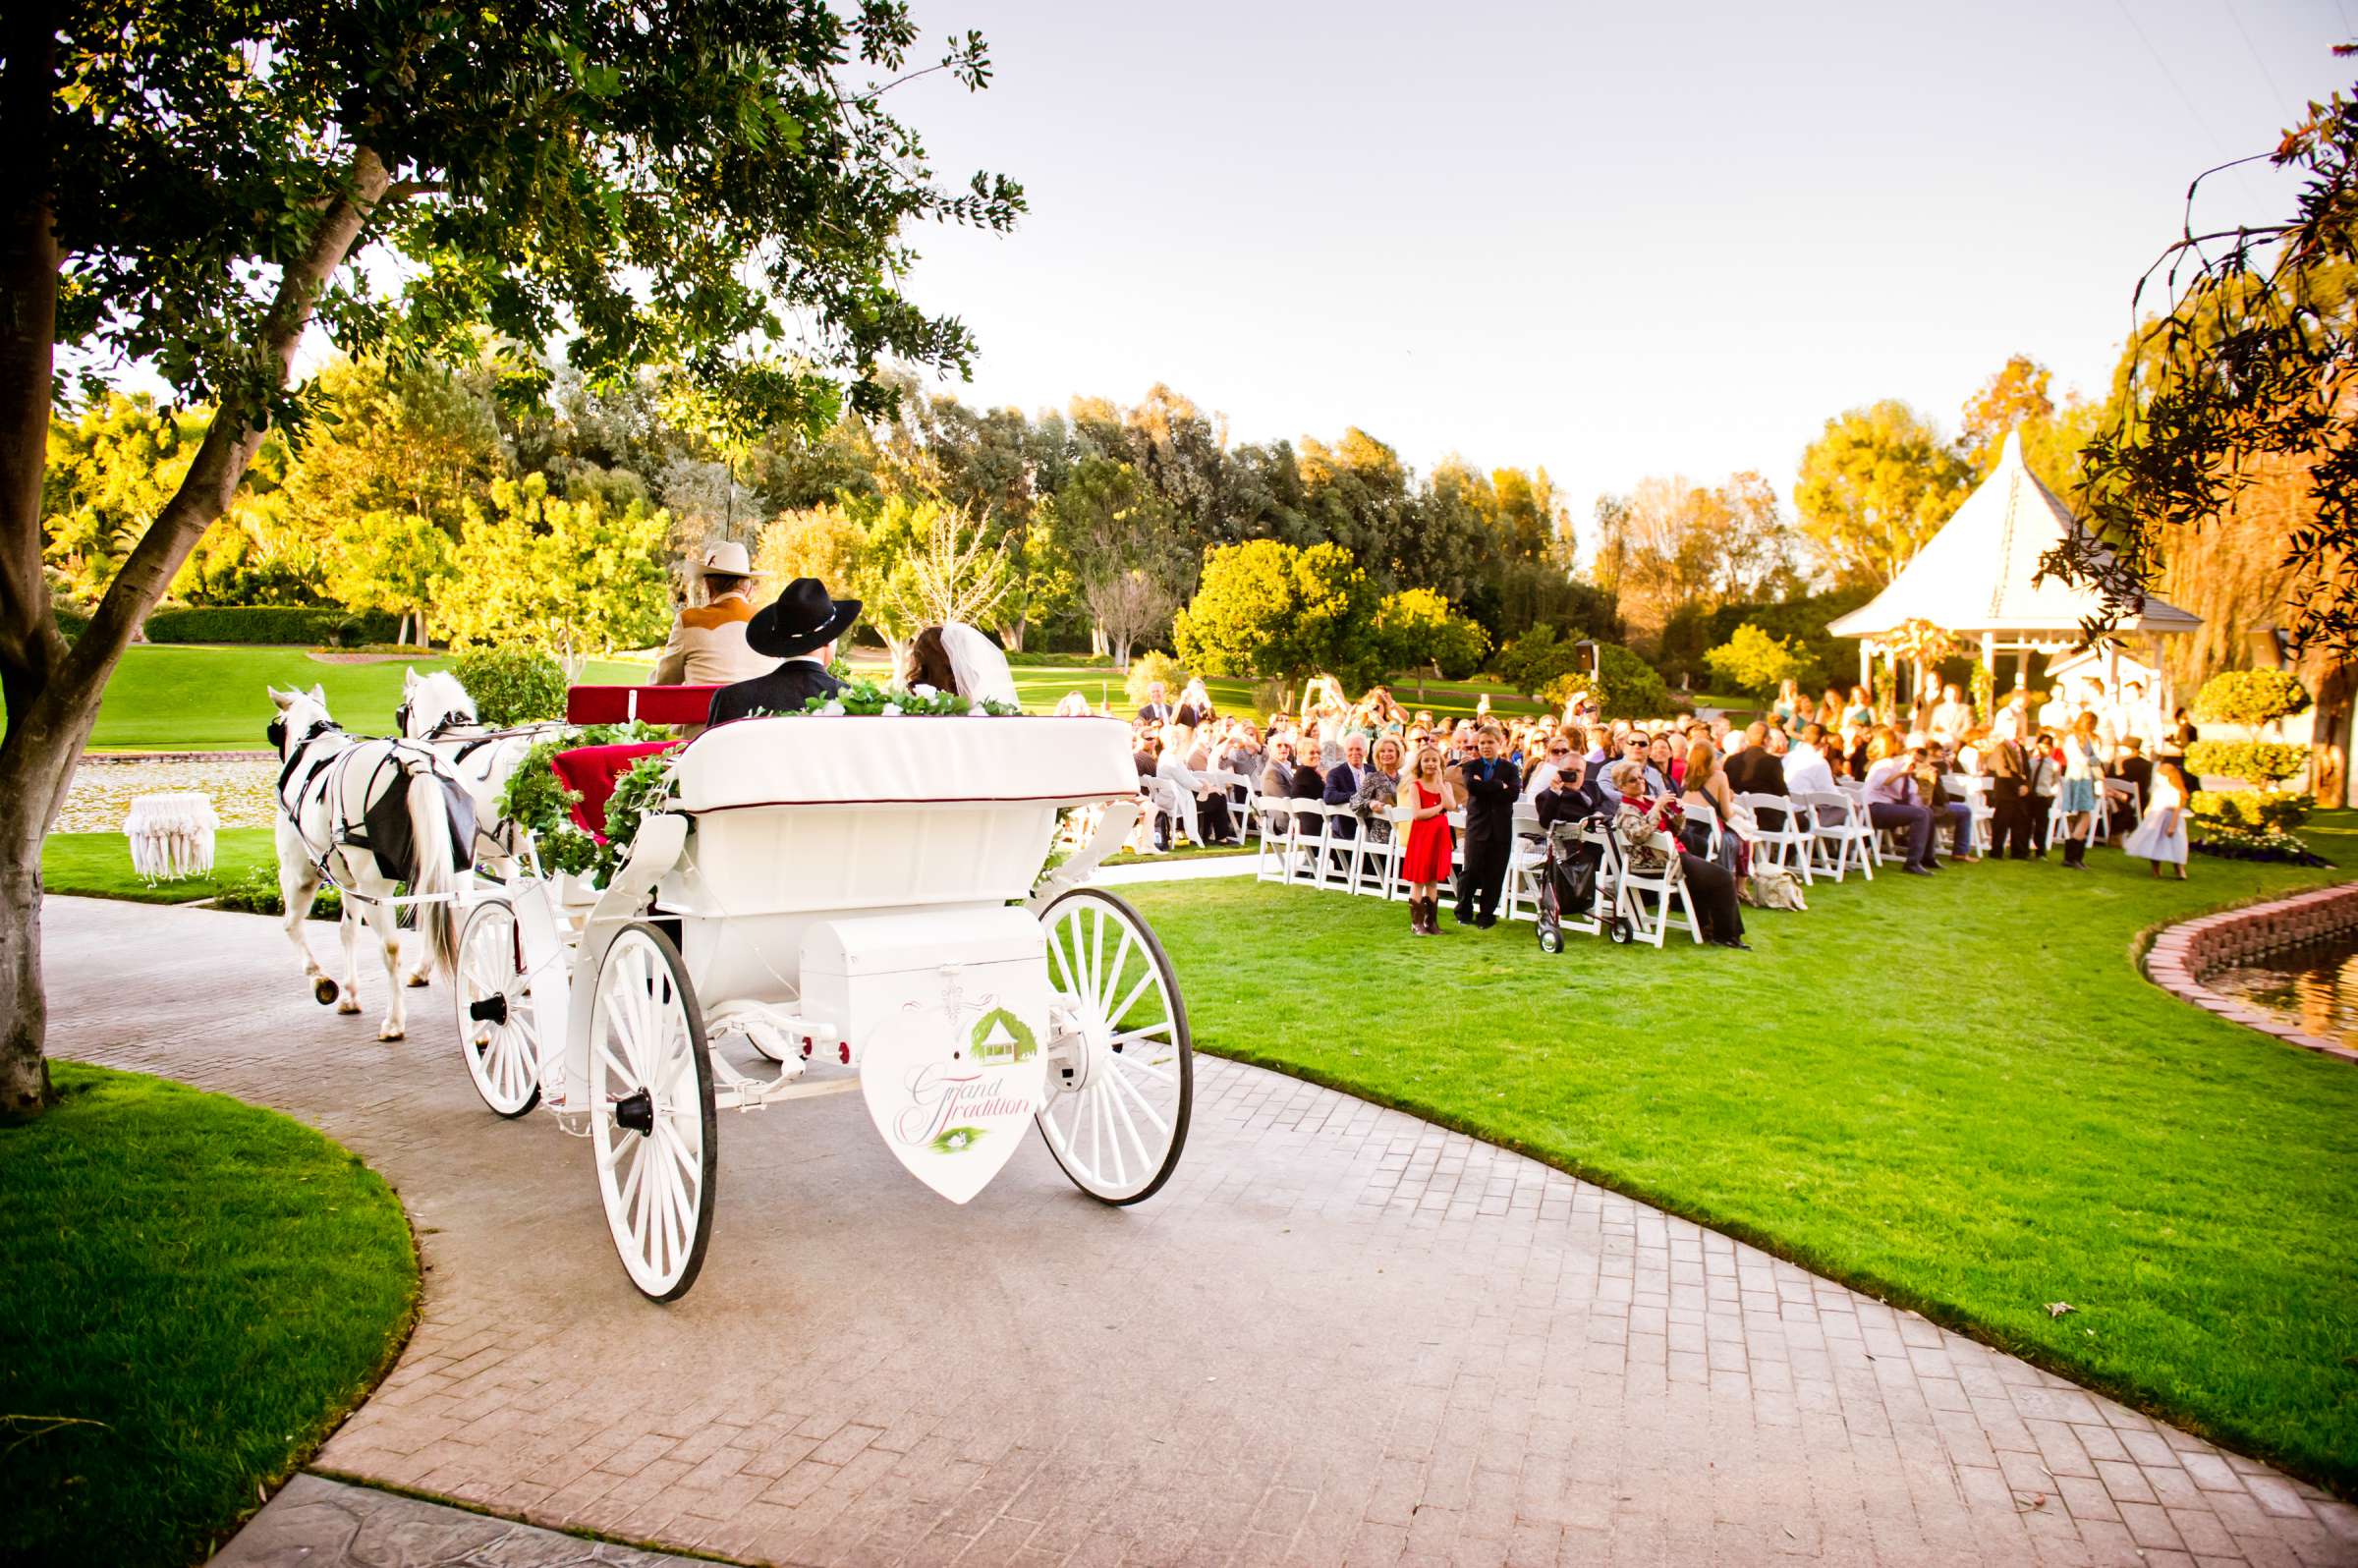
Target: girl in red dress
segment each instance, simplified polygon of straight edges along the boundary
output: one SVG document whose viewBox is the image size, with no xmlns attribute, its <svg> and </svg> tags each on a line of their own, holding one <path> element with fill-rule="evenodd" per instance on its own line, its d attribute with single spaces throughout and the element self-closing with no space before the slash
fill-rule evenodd
<svg viewBox="0 0 2358 1568">
<path fill-rule="evenodd" d="M 1451 875 L 1453 837 L 1446 813 L 1456 805 L 1439 751 L 1429 745 L 1420 749 L 1396 799 L 1397 808 L 1411 813 L 1411 824 L 1404 853 L 1402 874 L 1411 886 L 1412 934 L 1439 934 L 1437 885 Z"/>
</svg>

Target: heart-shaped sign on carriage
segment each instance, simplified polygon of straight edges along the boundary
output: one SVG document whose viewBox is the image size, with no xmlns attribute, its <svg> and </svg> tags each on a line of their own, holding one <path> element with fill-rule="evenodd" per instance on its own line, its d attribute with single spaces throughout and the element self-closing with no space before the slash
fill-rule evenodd
<svg viewBox="0 0 2358 1568">
<path fill-rule="evenodd" d="M 912 1173 L 953 1203 L 966 1204 L 995 1177 L 1022 1142 L 1045 1097 L 1046 1068 L 1041 1026 L 987 998 L 979 1009 L 960 1010 L 953 992 L 945 1006 L 903 1009 L 878 1026 L 862 1047 L 860 1070 L 865 1103 L 886 1144 Z"/>
</svg>

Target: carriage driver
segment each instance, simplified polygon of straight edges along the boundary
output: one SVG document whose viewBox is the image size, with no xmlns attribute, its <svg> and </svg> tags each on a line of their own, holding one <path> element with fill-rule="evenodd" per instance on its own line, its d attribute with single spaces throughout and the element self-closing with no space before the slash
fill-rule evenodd
<svg viewBox="0 0 2358 1568">
<path fill-rule="evenodd" d="M 770 673 L 778 662 L 756 651 L 748 644 L 747 628 L 757 611 L 749 590 L 758 578 L 743 543 L 729 541 L 707 547 L 696 569 L 702 575 L 706 603 L 682 607 L 656 664 L 651 684 L 723 686 Z"/>
</svg>

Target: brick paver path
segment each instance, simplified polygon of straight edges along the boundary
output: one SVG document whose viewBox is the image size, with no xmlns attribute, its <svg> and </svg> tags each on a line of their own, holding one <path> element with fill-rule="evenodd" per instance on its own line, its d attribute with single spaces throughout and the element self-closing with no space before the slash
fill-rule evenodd
<svg viewBox="0 0 2358 1568">
<path fill-rule="evenodd" d="M 605 1237 L 587 1148 L 539 1116 L 502 1124 L 474 1097 L 437 992 L 402 1046 L 312 1004 L 272 923 L 249 917 L 53 899 L 47 910 L 54 1049 L 162 1074 L 284 1108 L 352 1146 L 402 1189 L 429 1261 L 423 1323 L 393 1375 L 323 1450 L 320 1468 L 449 1496 L 530 1521 L 737 1557 L 789 1563 L 1389 1563 L 2300 1564 L 2358 1562 L 2358 1512 L 2274 1473 L 1718 1235 L 1413 1118 L 1262 1071 L 1200 1058 L 1195 1126 L 1179 1174 L 1155 1201 L 1118 1211 L 1079 1197 L 1040 1148 L 1027 1150 L 970 1206 L 952 1208 L 897 1168 L 852 1095 L 723 1120 L 720 1205 L 708 1266 L 685 1302 L 658 1309 L 631 1290 Z"/>
</svg>

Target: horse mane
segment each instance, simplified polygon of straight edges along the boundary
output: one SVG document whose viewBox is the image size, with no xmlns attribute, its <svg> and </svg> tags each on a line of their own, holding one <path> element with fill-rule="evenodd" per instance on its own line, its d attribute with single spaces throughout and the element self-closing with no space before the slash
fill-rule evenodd
<svg viewBox="0 0 2358 1568">
<path fill-rule="evenodd" d="M 469 721 L 479 717 L 475 701 L 454 674 L 443 669 L 421 677 L 412 700 L 416 710 L 438 717 L 461 711 Z"/>
</svg>

